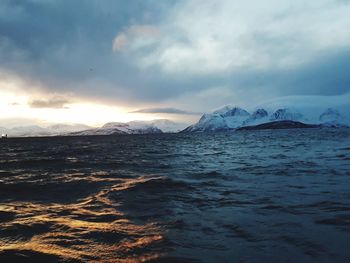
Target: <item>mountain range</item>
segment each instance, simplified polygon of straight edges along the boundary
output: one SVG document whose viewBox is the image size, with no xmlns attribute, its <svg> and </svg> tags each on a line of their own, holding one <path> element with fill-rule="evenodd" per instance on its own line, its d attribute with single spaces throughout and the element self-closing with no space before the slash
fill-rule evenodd
<svg viewBox="0 0 350 263">
<path fill-rule="evenodd" d="M 339 96 L 295 96 L 283 97 L 268 101 L 262 104 L 249 108 L 249 110 L 238 107 L 234 105 L 229 105 L 216 110 L 209 114 L 205 114 L 200 118 L 198 122 L 186 128 L 183 132 L 211 132 L 233 130 L 244 127 L 248 127 L 271 123 L 268 125 L 258 126 L 261 127 L 278 127 L 280 122 L 281 127 L 288 123 L 287 127 L 301 127 L 300 123 L 310 125 L 333 127 L 339 127 L 350 126 L 350 94 L 346 94 Z M 289 122 L 298 122 L 293 124 Z"/>
<path fill-rule="evenodd" d="M 241 108 L 233 106 L 226 106 L 221 109 L 217 110 L 210 114 L 204 114 L 198 122 L 186 128 L 183 132 L 212 132 L 232 130 L 249 126 L 254 126 L 269 123 L 276 123 L 284 121 L 290 121 L 313 125 L 317 125 L 330 127 L 350 126 L 350 121 L 349 114 L 344 114 L 346 113 L 333 108 L 327 108 L 322 111 L 321 110 L 312 112 L 302 111 L 295 108 L 279 108 L 273 111 L 269 111 L 263 108 L 259 108 L 251 113 Z"/>
<path fill-rule="evenodd" d="M 249 110 L 232 105 L 228 105 L 221 108 L 210 113 L 203 114 L 198 122 L 186 127 L 187 125 L 183 123 L 178 123 L 165 119 L 161 119 L 149 121 L 133 121 L 125 123 L 115 122 L 107 123 L 101 127 L 95 128 L 80 124 L 69 125 L 65 124 L 52 125 L 47 127 L 31 126 L 16 127 L 10 129 L 0 128 L 0 133 L 6 134 L 10 137 L 49 136 L 75 136 L 98 135 L 137 134 L 164 133 L 174 133 L 179 132 L 190 133 L 228 131 L 240 129 L 280 128 L 325 127 L 350 127 L 350 94 L 349 96 L 333 97 L 328 98 L 312 96 L 283 98 L 265 103 L 257 106 Z"/>
<path fill-rule="evenodd" d="M 0 133 L 5 134 L 6 134 L 10 137 L 21 137 L 44 136 L 57 136 L 66 134 L 71 132 L 75 132 L 88 129 L 90 128 L 89 126 L 81 124 L 54 124 L 56 125 L 52 125 L 45 127 L 41 127 L 36 125 L 28 126 L 21 126 L 12 128 L 8 128 L 0 127 Z"/>
<path fill-rule="evenodd" d="M 132 134 L 138 134 L 161 133 L 165 132 L 170 133 L 178 132 L 182 130 L 186 127 L 186 124 L 178 123 L 164 119 L 157 119 L 159 120 L 145 121 L 133 121 L 126 123 L 115 122 L 107 123 L 101 127 L 97 128 L 90 127 L 86 125 L 78 124 L 68 125 L 70 124 L 57 124 L 46 127 L 34 126 L 22 126 L 9 129 L 8 128 L 0 127 L 0 134 L 6 134 L 10 137 L 21 137 L 44 136 L 77 136 L 100 135 Z"/>
<path fill-rule="evenodd" d="M 172 121 L 164 119 L 157 119 L 159 120 L 147 121 L 133 121 L 126 123 L 114 122 L 108 123 L 99 128 L 95 128 L 71 133 L 69 135 L 81 136 L 94 135 L 107 135 L 128 134 L 144 134 L 161 133 L 165 132 L 168 133 L 172 133 L 181 131 L 186 125 L 180 123 L 176 123 Z"/>
</svg>

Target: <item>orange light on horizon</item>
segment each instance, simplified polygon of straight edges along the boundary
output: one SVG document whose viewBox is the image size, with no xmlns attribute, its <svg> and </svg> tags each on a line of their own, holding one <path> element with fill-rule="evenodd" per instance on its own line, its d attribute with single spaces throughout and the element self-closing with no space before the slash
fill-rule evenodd
<svg viewBox="0 0 350 263">
<path fill-rule="evenodd" d="M 142 120 L 146 121 L 160 118 L 154 114 L 134 113 L 129 113 L 135 109 L 131 108 L 121 107 L 86 101 L 87 102 L 76 100 L 78 102 L 67 103 L 62 108 L 31 107 L 30 105 L 31 97 L 24 92 L 17 91 L 11 92 L 11 89 L 0 90 L 0 119 L 31 119 L 36 120 L 41 123 L 79 123 L 94 126 L 100 126 L 108 122 L 127 122 L 135 120 Z"/>
</svg>

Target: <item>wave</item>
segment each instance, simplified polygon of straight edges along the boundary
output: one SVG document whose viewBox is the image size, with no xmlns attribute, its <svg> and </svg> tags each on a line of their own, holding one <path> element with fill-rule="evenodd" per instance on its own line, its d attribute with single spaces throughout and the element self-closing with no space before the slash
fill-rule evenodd
<svg viewBox="0 0 350 263">
<path fill-rule="evenodd" d="M 257 262 L 283 262 L 289 259 L 300 262 L 346 262 L 350 254 L 344 241 L 350 239 L 349 170 L 347 158 L 349 130 L 313 131 L 275 131 L 266 133 L 234 134 L 230 133 L 190 135 L 173 134 L 161 137 L 123 137 L 113 136 L 74 138 L 8 139 L 0 150 L 0 262 L 7 262 L 203 262 Z"/>
</svg>

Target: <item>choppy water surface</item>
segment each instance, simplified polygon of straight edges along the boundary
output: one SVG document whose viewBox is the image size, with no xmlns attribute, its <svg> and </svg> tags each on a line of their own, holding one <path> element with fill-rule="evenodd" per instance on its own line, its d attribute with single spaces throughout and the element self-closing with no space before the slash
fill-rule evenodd
<svg viewBox="0 0 350 263">
<path fill-rule="evenodd" d="M 260 131 L 197 135 L 170 134 L 158 135 L 7 139 L 0 142 L 0 262 L 239 262 L 350 262 L 350 130 L 324 130 L 310 129 L 308 130 Z"/>
</svg>

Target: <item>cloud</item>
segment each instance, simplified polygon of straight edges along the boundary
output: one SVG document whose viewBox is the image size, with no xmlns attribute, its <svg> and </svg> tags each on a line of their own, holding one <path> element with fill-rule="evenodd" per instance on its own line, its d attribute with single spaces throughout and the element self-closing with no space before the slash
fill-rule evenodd
<svg viewBox="0 0 350 263">
<path fill-rule="evenodd" d="M 125 33 L 119 33 L 115 38 L 113 42 L 113 51 L 120 51 L 124 49 L 127 45 L 129 40 Z"/>
<path fill-rule="evenodd" d="M 158 42 L 154 43 L 153 50 L 139 57 L 138 63 L 143 67 L 158 66 L 165 72 L 175 74 L 215 74 L 245 68 L 259 70 L 293 68 L 310 62 L 321 53 L 334 49 L 349 47 L 350 36 L 347 32 L 350 25 L 350 20 L 347 15 L 350 11 L 350 5 L 329 0 L 311 1 L 270 0 L 263 2 L 258 2 L 250 0 L 244 2 L 228 0 L 216 1 L 207 1 L 192 0 L 188 1 L 182 1 L 171 12 L 162 27 L 162 32 L 169 32 Z"/>
<path fill-rule="evenodd" d="M 151 45 L 157 40 L 160 35 L 160 31 L 158 27 L 151 25 L 133 25 L 128 27 L 125 31 L 118 34 L 114 39 L 112 48 L 114 52 L 129 49 L 140 49 L 147 46 Z"/>
<path fill-rule="evenodd" d="M 69 108 L 65 105 L 69 103 L 70 102 L 66 99 L 58 97 L 54 98 L 48 99 L 35 99 L 31 101 L 28 103 L 31 108 L 45 108 L 60 109 L 64 109 Z"/>
<path fill-rule="evenodd" d="M 236 0 L 205 1 L 195 0 L 143 1 L 106 0 L 101 4 L 99 0 L 83 1 L 40 1 L 34 0 L 22 1 L 0 0 L 0 83 L 4 76 L 20 78 L 27 94 L 34 94 L 35 88 L 40 87 L 39 94 L 49 94 L 35 99 L 32 107 L 64 107 L 64 101 L 52 103 L 50 94 L 72 94 L 72 97 L 141 109 L 149 105 L 153 108 L 172 107 L 193 112 L 209 111 L 226 103 L 255 103 L 279 96 L 302 95 L 337 95 L 350 92 L 350 36 L 347 31 L 350 26 L 350 2 L 327 0 L 312 1 L 292 0 L 268 0 L 263 3 L 250 0 L 244 2 Z M 10 84 L 9 89 L 15 89 Z"/>
<path fill-rule="evenodd" d="M 130 112 L 133 113 L 149 113 L 154 114 L 159 113 L 172 114 L 189 115 L 198 115 L 201 113 L 192 112 L 178 109 L 174 108 L 145 108 L 147 109 L 142 109 Z"/>
</svg>

